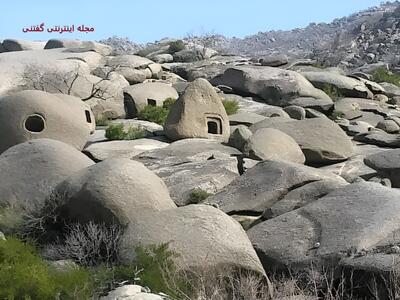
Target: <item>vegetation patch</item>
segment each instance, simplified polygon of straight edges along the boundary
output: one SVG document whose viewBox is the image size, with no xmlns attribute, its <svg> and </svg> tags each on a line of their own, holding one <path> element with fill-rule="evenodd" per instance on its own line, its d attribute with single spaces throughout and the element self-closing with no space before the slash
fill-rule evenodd
<svg viewBox="0 0 400 300">
<path fill-rule="evenodd" d="M 93 287 L 89 272 L 80 268 L 74 268 L 62 271 L 58 271 L 49 266 L 37 253 L 33 246 L 13 238 L 8 238 L 6 241 L 0 240 L 0 299 L 45 299 L 77 299 L 89 299 L 93 293 Z"/>
<path fill-rule="evenodd" d="M 163 106 L 161 106 L 147 105 L 143 110 L 138 113 L 138 118 L 144 120 L 156 123 L 162 125 L 164 125 L 165 122 L 169 113 L 170 109 L 175 102 L 176 100 L 171 98 L 167 98 L 163 103 Z"/>
<path fill-rule="evenodd" d="M 132 126 L 126 129 L 125 129 L 123 124 L 112 124 L 107 127 L 105 134 L 105 137 L 110 140 L 133 140 L 143 138 L 147 136 L 147 133 L 145 129 L 141 127 L 136 127 Z"/>
<path fill-rule="evenodd" d="M 396 85 L 396 86 L 400 86 L 400 75 L 392 73 L 390 71 L 383 67 L 376 69 L 372 74 L 372 80 L 379 83 L 384 82 L 390 83 Z"/>
<path fill-rule="evenodd" d="M 227 114 L 228 115 L 232 115 L 237 113 L 239 109 L 239 105 L 238 101 L 234 100 L 223 100 L 222 102 L 224 107 Z"/>
<path fill-rule="evenodd" d="M 212 194 L 202 189 L 198 188 L 194 189 L 193 189 L 189 195 L 189 199 L 190 203 L 195 204 L 199 203 L 203 201 L 207 198 L 212 195 Z"/>
<path fill-rule="evenodd" d="M 336 101 L 344 97 L 344 96 L 337 87 L 331 84 L 325 83 L 319 87 L 322 91 L 323 91 L 334 101 Z"/>
</svg>

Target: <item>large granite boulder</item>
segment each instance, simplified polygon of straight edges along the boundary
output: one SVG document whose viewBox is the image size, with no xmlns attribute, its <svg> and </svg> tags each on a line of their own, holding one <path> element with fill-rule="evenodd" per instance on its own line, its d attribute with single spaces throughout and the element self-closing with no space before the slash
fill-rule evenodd
<svg viewBox="0 0 400 300">
<path fill-rule="evenodd" d="M 326 72 L 323 71 L 319 72 L 301 72 L 315 87 L 319 88 L 323 88 L 328 85 L 333 86 L 337 88 L 340 94 L 346 97 L 371 98 L 374 97 L 372 93 L 363 82 L 354 78 L 348 77 L 335 72 Z"/>
<path fill-rule="evenodd" d="M 137 113 L 144 109 L 148 105 L 159 106 L 163 106 L 163 102 L 168 98 L 173 99 L 178 99 L 179 96 L 176 90 L 170 85 L 164 83 L 154 82 L 149 82 L 147 83 L 142 83 L 129 86 L 124 89 L 124 100 L 128 118 L 136 117 Z"/>
<path fill-rule="evenodd" d="M 242 269 L 256 272 L 260 274 L 265 274 L 258 258 L 245 232 L 237 222 L 219 210 L 210 206 L 200 205 L 192 205 L 184 207 L 145 215 L 129 224 L 122 239 L 121 254 L 121 259 L 126 262 L 135 262 L 134 248 L 140 245 L 145 246 L 169 243 L 169 248 L 180 256 L 175 258 L 178 268 L 195 271 L 197 268 L 210 271 L 224 267 Z"/>
<path fill-rule="evenodd" d="M 293 138 L 279 130 L 271 128 L 261 128 L 254 133 L 247 141 L 243 149 L 244 154 L 253 159 L 260 160 L 282 160 L 302 164 L 305 162 L 305 157 L 296 141 Z"/>
<path fill-rule="evenodd" d="M 92 144 L 85 148 L 83 152 L 96 161 L 102 161 L 111 158 L 131 158 L 140 154 L 144 152 L 162 148 L 166 147 L 170 144 L 160 141 L 153 139 L 143 138 L 141 139 L 132 140 L 114 141 L 96 142 Z"/>
<path fill-rule="evenodd" d="M 331 99 L 324 92 L 316 88 L 300 74 L 293 71 L 270 67 L 244 66 L 238 66 L 226 70 L 224 74 L 215 78 L 211 82 L 215 85 L 225 85 L 230 87 L 239 93 L 249 95 L 256 95 L 260 97 L 270 104 L 280 106 L 286 106 L 289 100 L 300 97 L 311 97 L 317 99 Z"/>
<path fill-rule="evenodd" d="M 161 179 L 142 164 L 138 162 L 127 159 L 109 159 L 84 169 L 72 175 L 55 188 L 56 199 L 51 198 L 49 201 L 57 201 L 53 205 L 57 206 L 58 221 L 71 222 L 89 222 L 91 221 L 110 224 L 115 223 L 124 226 L 146 213 L 167 210 L 176 207 L 174 203 L 171 199 L 167 188 Z"/>
<path fill-rule="evenodd" d="M 263 222 L 253 227 L 247 232 L 258 254 L 265 266 L 272 268 L 301 268 L 312 262 L 316 269 L 324 262 L 336 264 L 341 258 L 371 250 L 378 245 L 387 245 L 395 241 L 394 234 L 400 229 L 400 218 L 399 214 L 400 206 L 400 192 L 375 183 L 364 183 L 351 184 L 336 190 L 324 197 L 304 207 Z"/>
<path fill-rule="evenodd" d="M 2 41 L 2 46 L 5 52 L 21 51 L 28 50 L 36 50 L 43 49 L 45 45 L 45 42 L 41 42 L 22 40 L 10 39 L 6 39 Z"/>
<path fill-rule="evenodd" d="M 35 139 L 12 147 L 0 155 L 0 206 L 10 206 L 17 210 L 23 210 L 29 213 L 42 208 L 46 198 L 57 184 L 76 172 L 94 164 L 88 157 L 71 146 L 56 140 L 46 139 Z"/>
<path fill-rule="evenodd" d="M 94 130 L 95 122 L 94 117 L 89 107 L 78 98 L 72 96 L 59 94 L 52 94 L 41 91 L 28 90 L 12 94 L 4 97 L 0 97 L 0 153 L 15 145 L 32 139 L 49 138 L 62 141 L 71 145 L 79 150 L 82 150 L 90 134 Z"/>
<path fill-rule="evenodd" d="M 193 203 L 191 195 L 194 190 L 201 190 L 211 194 L 214 194 L 230 183 L 239 176 L 236 157 L 231 157 L 241 155 L 241 152 L 233 148 L 221 144 L 215 141 L 207 139 L 185 139 L 173 143 L 165 148 L 144 152 L 132 158 L 144 163 L 150 169 L 163 179 L 169 190 L 171 197 L 178 206 L 181 206 Z"/>
<path fill-rule="evenodd" d="M 369 156 L 365 157 L 364 162 L 366 165 L 377 171 L 382 175 L 391 179 L 392 187 L 396 188 L 400 188 L 400 149 L 395 149 L 393 150 L 384 151 L 369 155 Z"/>
<path fill-rule="evenodd" d="M 167 137 L 173 140 L 177 140 L 187 138 L 206 138 L 219 140 L 227 142 L 230 134 L 229 120 L 221 99 L 212 86 L 206 79 L 196 79 L 186 88 L 184 92 L 172 106 L 169 113 L 164 126 L 164 130 Z"/>
<path fill-rule="evenodd" d="M 259 163 L 230 184 L 223 188 L 220 192 L 206 200 L 207 203 L 215 205 L 228 214 L 243 213 L 252 212 L 252 215 L 257 214 L 261 215 L 266 210 L 270 208 L 287 194 L 292 191 L 313 182 L 328 181 L 335 181 L 341 183 L 345 183 L 344 179 L 329 172 L 294 163 L 279 161 L 265 161 Z"/>
<path fill-rule="evenodd" d="M 262 128 L 272 128 L 280 130 L 293 138 L 300 146 L 306 158 L 306 162 L 309 164 L 324 164 L 331 163 L 347 159 L 352 155 L 352 145 L 351 141 L 344 131 L 335 123 L 327 118 L 317 118 L 301 120 L 297 121 L 273 118 L 258 122 L 249 128 L 253 133 Z"/>
</svg>

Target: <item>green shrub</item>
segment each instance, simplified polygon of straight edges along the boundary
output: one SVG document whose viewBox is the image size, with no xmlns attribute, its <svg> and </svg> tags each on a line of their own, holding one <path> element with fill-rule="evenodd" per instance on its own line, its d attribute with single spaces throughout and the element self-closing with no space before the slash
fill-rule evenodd
<svg viewBox="0 0 400 300">
<path fill-rule="evenodd" d="M 172 98 L 167 98 L 163 103 L 163 108 L 165 108 L 169 110 L 170 110 L 172 106 L 176 101 L 176 99 Z"/>
<path fill-rule="evenodd" d="M 131 126 L 126 131 L 123 124 L 112 124 L 107 127 L 105 134 L 105 137 L 110 140 L 131 140 L 138 139 L 146 137 L 146 130 L 141 127 L 135 127 Z"/>
<path fill-rule="evenodd" d="M 156 123 L 162 125 L 164 124 L 169 113 L 171 107 L 175 102 L 176 100 L 172 98 L 167 98 L 163 103 L 163 104 L 162 108 L 161 106 L 147 105 L 143 110 L 139 112 L 138 117 L 140 119 Z"/>
<path fill-rule="evenodd" d="M 323 83 L 319 88 L 323 91 L 334 101 L 344 97 L 336 86 L 333 85 L 328 83 Z"/>
<path fill-rule="evenodd" d="M 190 203 L 195 204 L 199 203 L 203 201 L 207 198 L 212 195 L 206 191 L 199 188 L 195 189 L 193 189 L 189 195 L 189 199 Z"/>
<path fill-rule="evenodd" d="M 1 231 L 5 234 L 15 234 L 18 229 L 21 225 L 23 221 L 23 218 L 20 212 L 19 214 L 15 209 L 8 207 L 0 207 L 0 231 Z"/>
<path fill-rule="evenodd" d="M 372 74 L 372 80 L 379 83 L 381 82 L 385 82 L 394 84 L 398 86 L 400 86 L 400 75 L 394 74 L 383 67 L 376 69 Z"/>
<path fill-rule="evenodd" d="M 239 109 L 239 105 L 238 101 L 234 100 L 223 100 L 222 102 L 226 112 L 228 115 L 232 115 L 237 113 Z"/>
<path fill-rule="evenodd" d="M 34 247 L 30 245 L 13 238 L 8 238 L 6 241 L 0 240 L 0 299 L 54 299 L 58 297 L 62 299 L 88 299 L 92 294 L 93 288 L 89 272 L 79 268 L 62 271 L 58 271 L 47 265 L 45 261 L 38 256 Z"/>
<path fill-rule="evenodd" d="M 169 44 L 169 53 L 172 54 L 173 54 L 180 51 L 185 49 L 185 45 L 183 41 L 181 40 L 177 40 L 172 42 Z"/>
<path fill-rule="evenodd" d="M 160 245 L 140 246 L 135 248 L 137 268 L 143 271 L 139 275 L 139 281 L 141 285 L 149 287 L 151 291 L 157 293 L 162 292 L 167 294 L 174 299 L 180 299 L 179 294 L 183 292 L 188 295 L 189 283 L 181 275 L 177 269 L 174 259 L 180 256 L 169 248 L 169 243 L 165 243 Z"/>
<path fill-rule="evenodd" d="M 110 122 L 110 119 L 104 116 L 102 116 L 98 118 L 96 118 L 95 122 L 97 127 L 98 126 L 108 126 Z"/>
</svg>

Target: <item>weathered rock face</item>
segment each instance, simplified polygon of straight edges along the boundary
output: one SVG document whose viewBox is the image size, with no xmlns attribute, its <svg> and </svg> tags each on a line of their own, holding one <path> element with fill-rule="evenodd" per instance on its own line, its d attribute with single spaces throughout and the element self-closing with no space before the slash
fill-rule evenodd
<svg viewBox="0 0 400 300">
<path fill-rule="evenodd" d="M 244 146 L 245 146 L 247 141 L 249 140 L 252 135 L 252 132 L 244 125 L 239 125 L 234 129 L 230 136 L 228 143 L 230 146 L 235 148 L 241 151 L 243 151 Z"/>
<path fill-rule="evenodd" d="M 31 212 L 41 208 L 44 203 L 46 198 L 51 192 L 52 188 L 72 174 L 82 169 L 95 164 L 89 158 L 71 146 L 55 140 L 45 139 L 36 139 L 15 146 L 2 153 L 0 157 L 0 205 L 10 206 L 18 210 L 23 210 Z"/>
<path fill-rule="evenodd" d="M 169 98 L 178 99 L 179 96 L 176 90 L 171 86 L 167 84 L 163 83 L 154 82 L 145 83 L 137 84 L 129 86 L 124 89 L 124 100 L 128 118 L 136 117 L 136 114 L 145 108 L 146 105 L 162 106 L 164 101 Z"/>
<path fill-rule="evenodd" d="M 326 118 L 315 118 L 296 121 L 276 120 L 278 118 L 271 118 L 257 123 L 250 127 L 251 132 L 256 132 L 261 128 L 275 128 L 285 133 L 293 138 L 300 146 L 306 158 L 306 162 L 312 164 L 324 164 L 347 159 L 352 155 L 352 144 L 350 140 L 343 130 L 334 122 Z"/>
<path fill-rule="evenodd" d="M 221 140 L 227 142 L 230 134 L 229 121 L 228 117 L 222 103 L 221 99 L 209 82 L 204 79 L 197 79 L 186 88 L 183 94 L 174 104 L 171 109 L 164 126 L 166 136 L 173 140 L 177 140 L 187 138 L 205 138 Z"/>
<path fill-rule="evenodd" d="M 305 161 L 305 157 L 296 141 L 293 138 L 279 130 L 271 128 L 263 128 L 258 130 L 248 139 L 243 151 L 245 155 L 253 159 L 260 160 L 280 160 L 303 164 Z"/>
<path fill-rule="evenodd" d="M 299 97 L 301 98 L 296 98 L 288 102 L 289 105 L 294 105 L 302 107 L 306 109 L 309 108 L 317 110 L 317 111 L 326 113 L 332 110 L 334 104 L 332 100 L 328 99 L 319 99 L 304 97 Z"/>
<path fill-rule="evenodd" d="M 240 177 L 224 188 L 220 192 L 206 200 L 206 202 L 217 206 L 223 211 L 229 214 L 241 212 L 251 212 L 261 214 L 283 198 L 287 194 L 291 191 L 310 183 L 329 180 L 333 180 L 343 184 L 345 180 L 329 172 L 305 166 L 298 164 L 280 161 L 264 161 L 251 168 Z"/>
<path fill-rule="evenodd" d="M 6 52 L 20 51 L 29 50 L 35 50 L 42 49 L 44 48 L 45 44 L 44 42 L 38 42 L 22 40 L 10 39 L 5 39 L 7 40 L 3 40 L 2 45 L 5 53 Z"/>
<path fill-rule="evenodd" d="M 276 55 L 272 56 L 266 56 L 259 58 L 259 63 L 263 66 L 277 67 L 282 66 L 288 63 L 288 57 L 285 55 Z"/>
<path fill-rule="evenodd" d="M 324 92 L 313 87 L 313 85 L 297 72 L 270 67 L 241 66 L 227 69 L 223 75 L 215 78 L 211 82 L 215 85 L 225 85 L 230 87 L 240 93 L 250 95 L 256 95 L 260 97 L 270 104 L 281 106 L 286 106 L 289 100 L 300 97 L 311 97 L 317 99 L 331 99 Z"/>
<path fill-rule="evenodd" d="M 12 146 L 32 139 L 49 138 L 59 140 L 69 144 L 80 150 L 83 148 L 90 134 L 93 130 L 95 125 L 95 121 L 92 113 L 89 107 L 78 98 L 66 95 L 52 94 L 40 91 L 23 91 L 0 98 L 0 153 Z"/>
<path fill-rule="evenodd" d="M 133 140 L 97 142 L 91 145 L 84 149 L 84 153 L 88 154 L 92 158 L 96 161 L 102 161 L 111 158 L 130 158 L 140 154 L 147 151 L 163 148 L 168 146 L 170 144 L 152 139 L 147 139 L 146 138 Z"/>
<path fill-rule="evenodd" d="M 185 139 L 173 143 L 166 147 L 161 149 L 145 152 L 132 158 L 142 162 L 164 180 L 169 189 L 171 197 L 178 206 L 190 204 L 194 201 L 190 196 L 193 190 L 200 189 L 209 193 L 214 194 L 230 183 L 239 176 L 238 174 L 237 159 L 231 156 L 237 156 L 241 154 L 238 150 L 221 144 L 215 141 L 207 139 Z"/>
<path fill-rule="evenodd" d="M 134 55 L 122 55 L 118 56 L 109 58 L 106 65 L 115 68 L 117 73 L 121 74 L 130 84 L 134 84 L 144 82 L 145 80 L 153 77 L 152 70 L 148 67 L 152 64 L 154 64 L 154 62 L 146 58 Z"/>
<path fill-rule="evenodd" d="M 176 261 L 179 268 L 192 270 L 198 268 L 211 270 L 218 267 L 236 267 L 240 269 L 251 270 L 264 275 L 264 271 L 257 256 L 240 224 L 216 208 L 203 205 L 191 205 L 184 207 L 146 215 L 134 221 L 128 226 L 122 239 L 122 259 L 127 262 L 131 262 L 135 260 L 133 248 L 139 245 L 159 245 L 163 243 L 169 243 L 170 249 L 179 254 Z"/>
<path fill-rule="evenodd" d="M 150 293 L 146 290 L 148 289 L 138 285 L 123 285 L 111 291 L 107 294 L 107 296 L 100 297 L 100 300 L 119 300 L 123 299 L 136 300 L 165 300 L 165 297 L 151 293 Z"/>
<path fill-rule="evenodd" d="M 390 178 L 393 188 L 400 188 L 400 152 L 399 148 L 394 150 L 391 150 L 379 152 L 368 156 L 364 159 L 365 164 L 370 167 L 376 170 L 381 174 Z"/>
<path fill-rule="evenodd" d="M 92 51 L 100 54 L 104 56 L 111 55 L 112 51 L 112 47 L 97 42 L 89 41 L 74 40 L 58 39 L 50 39 L 46 44 L 43 49 L 65 48 L 68 48 L 68 52 L 76 53 Z"/>
<path fill-rule="evenodd" d="M 322 88 L 326 85 L 331 85 L 336 87 L 343 96 L 349 97 L 368 98 L 372 98 L 373 96 L 372 92 L 368 89 L 364 83 L 354 78 L 352 78 L 333 72 L 303 72 L 302 74 L 315 86 L 318 88 Z"/>
<path fill-rule="evenodd" d="M 364 249 L 368 251 L 380 243 L 391 240 L 394 232 L 398 231 L 400 224 L 400 218 L 398 212 L 400 208 L 400 192 L 373 183 L 356 183 L 336 190 L 324 197 L 302 208 L 282 215 L 276 218 L 262 222 L 249 230 L 248 234 L 264 264 L 271 266 L 272 262 L 276 268 L 289 267 L 298 267 L 314 260 L 314 266 L 318 266 L 318 260 L 335 260 L 347 256 L 349 251 L 356 254 Z"/>
<path fill-rule="evenodd" d="M 87 222 L 91 221 L 102 222 L 109 224 L 114 222 L 121 225 L 126 225 L 137 217 L 149 212 L 162 211 L 176 207 L 169 195 L 168 189 L 160 178 L 140 163 L 126 159 L 109 159 L 82 170 L 71 176 L 55 188 L 55 192 L 58 197 L 59 216 L 62 220 L 78 222 Z"/>
</svg>

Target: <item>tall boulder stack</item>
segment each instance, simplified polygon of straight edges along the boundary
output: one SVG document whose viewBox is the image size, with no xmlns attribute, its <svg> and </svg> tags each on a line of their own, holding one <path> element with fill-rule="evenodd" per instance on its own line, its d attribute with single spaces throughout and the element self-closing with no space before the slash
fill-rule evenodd
<svg viewBox="0 0 400 300">
<path fill-rule="evenodd" d="M 13 146 L 33 139 L 46 138 L 56 139 L 71 145 L 77 149 L 82 150 L 91 132 L 94 128 L 95 121 L 89 107 L 78 98 L 72 96 L 53 94 L 41 91 L 28 90 L 6 96 L 0 99 L 0 153 Z"/>
<path fill-rule="evenodd" d="M 165 133 L 171 140 L 177 140 L 187 138 L 204 138 L 220 140 L 227 142 L 229 138 L 230 134 L 229 120 L 223 105 L 221 99 L 212 86 L 206 79 L 197 79 L 190 83 L 180 98 L 174 104 L 171 109 L 164 126 Z"/>
</svg>

